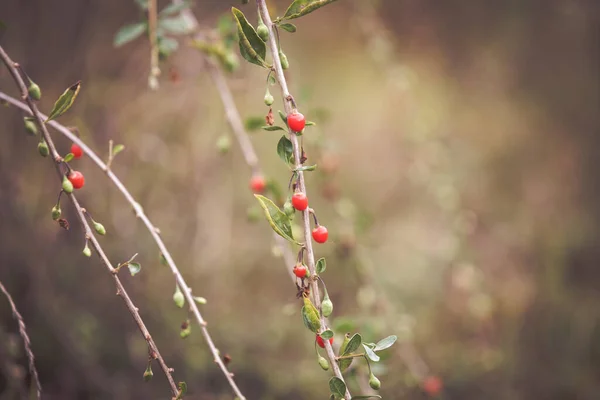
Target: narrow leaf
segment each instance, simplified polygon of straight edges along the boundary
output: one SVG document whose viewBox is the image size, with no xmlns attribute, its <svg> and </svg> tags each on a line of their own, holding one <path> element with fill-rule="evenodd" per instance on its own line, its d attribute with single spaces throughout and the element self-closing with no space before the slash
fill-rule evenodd
<svg viewBox="0 0 600 400">
<path fill-rule="evenodd" d="M 297 32 L 296 31 L 297 29 L 295 25 L 291 23 L 282 23 L 284 24 L 280 24 L 279 27 L 291 33 Z"/>
<path fill-rule="evenodd" d="M 255 194 L 255 196 L 263 209 L 266 217 L 273 230 L 279 235 L 291 242 L 299 245 L 301 244 L 294 240 L 290 221 L 286 214 L 277 207 L 273 201 L 261 195 Z"/>
<path fill-rule="evenodd" d="M 301 166 L 295 169 L 295 171 L 299 172 L 300 171 L 314 171 L 317 167 L 316 163 L 315 165 L 305 166 Z"/>
<path fill-rule="evenodd" d="M 324 6 L 337 0 L 295 0 L 289 7 L 284 15 L 281 19 L 292 19 L 300 17 L 312 12 L 319 8 Z"/>
<path fill-rule="evenodd" d="M 280 110 L 278 110 L 278 113 L 283 122 L 283 123 L 287 125 L 287 116 Z"/>
<path fill-rule="evenodd" d="M 334 376 L 329 380 L 329 384 L 330 392 L 334 395 L 338 397 L 344 398 L 346 390 L 346 386 L 344 382 L 339 378 Z"/>
<path fill-rule="evenodd" d="M 64 162 L 68 163 L 69 162 L 73 160 L 74 156 L 74 154 L 72 153 L 68 153 L 64 158 Z"/>
<path fill-rule="evenodd" d="M 368 346 L 364 344 L 363 345 L 365 352 L 368 358 L 375 362 L 378 362 L 380 359 L 380 357 Z"/>
<path fill-rule="evenodd" d="M 291 142 L 284 134 L 279 141 L 277 145 L 277 153 L 282 160 L 287 164 L 289 164 L 291 159 L 293 155 L 293 146 Z"/>
<path fill-rule="evenodd" d="M 360 334 L 356 333 L 350 339 L 342 355 L 342 356 L 351 354 L 355 352 L 360 346 L 362 342 L 362 339 Z"/>
<path fill-rule="evenodd" d="M 53 108 L 45 122 L 47 122 L 56 118 L 64 113 L 71 107 L 77 96 L 79 92 L 80 88 L 80 80 L 66 90 L 59 98 L 55 103 Z"/>
<path fill-rule="evenodd" d="M 232 6 L 232 12 L 237 22 L 239 41 L 240 53 L 246 60 L 259 66 L 268 67 L 265 61 L 266 55 L 266 45 L 258 35 L 255 29 L 247 20 L 243 13 L 238 9 Z"/>
<path fill-rule="evenodd" d="M 113 42 L 113 47 L 120 47 L 127 43 L 131 42 L 142 35 L 146 31 L 147 25 L 143 22 L 139 22 L 141 23 L 130 24 L 122 27 L 115 35 Z"/>
<path fill-rule="evenodd" d="M 134 276 L 141 271 L 141 266 L 139 263 L 135 262 L 131 262 L 127 264 L 127 265 L 131 275 Z"/>
<path fill-rule="evenodd" d="M 203 297 L 195 296 L 193 298 L 195 302 L 202 305 L 207 304 L 207 300 Z"/>
<path fill-rule="evenodd" d="M 183 2 L 176 3 L 172 3 L 159 12 L 159 17 L 170 16 L 174 15 L 185 9 L 189 8 L 190 6 L 190 2 L 188 1 L 181 1 Z"/>
<path fill-rule="evenodd" d="M 315 122 L 311 121 L 306 121 L 305 126 L 315 126 L 316 124 Z"/>
<path fill-rule="evenodd" d="M 262 126 L 262 129 L 268 131 L 284 131 L 286 130 L 282 127 L 278 126 Z"/>
<path fill-rule="evenodd" d="M 160 19 L 158 22 L 158 26 L 168 33 L 174 35 L 183 35 L 191 33 L 194 29 L 188 23 L 187 19 L 185 19 L 183 15 L 179 16 Z"/>
<path fill-rule="evenodd" d="M 253 131 L 257 130 L 261 128 L 265 122 L 265 118 L 261 116 L 251 116 L 246 118 L 244 122 L 245 128 L 248 131 Z"/>
<path fill-rule="evenodd" d="M 333 331 L 329 330 L 325 330 L 327 331 L 323 331 L 320 335 L 324 340 L 326 340 L 330 339 L 334 335 Z"/>
<path fill-rule="evenodd" d="M 114 146 L 113 151 L 113 156 L 115 156 L 126 148 L 125 147 L 123 144 L 118 144 Z"/>
<path fill-rule="evenodd" d="M 397 339 L 397 335 L 392 335 L 383 339 L 378 342 L 373 350 L 375 351 L 379 351 L 384 350 L 390 347 L 395 343 Z"/>
<path fill-rule="evenodd" d="M 325 272 L 326 268 L 326 262 L 325 258 L 321 258 L 317 261 L 316 266 L 316 270 L 317 274 L 321 274 L 321 273 Z"/>
</svg>

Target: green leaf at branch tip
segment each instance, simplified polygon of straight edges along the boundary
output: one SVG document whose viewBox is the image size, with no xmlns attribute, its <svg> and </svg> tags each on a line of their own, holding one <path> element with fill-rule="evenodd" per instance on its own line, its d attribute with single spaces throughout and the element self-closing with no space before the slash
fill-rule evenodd
<svg viewBox="0 0 600 400">
<path fill-rule="evenodd" d="M 131 24 L 123 26 L 115 35 L 113 42 L 113 46 L 118 48 L 138 38 L 147 30 L 147 25 L 144 21 L 139 23 Z"/>
<path fill-rule="evenodd" d="M 320 335 L 322 339 L 327 340 L 334 336 L 334 335 L 333 331 L 329 330 L 325 330 L 327 331 L 323 331 Z"/>
<path fill-rule="evenodd" d="M 139 263 L 135 262 L 129 262 L 127 265 L 131 276 L 135 276 L 137 274 L 141 271 L 141 266 Z"/>
<path fill-rule="evenodd" d="M 335 1 L 337 0 L 295 0 L 288 8 L 282 19 L 292 19 L 300 17 L 315 11 L 315 10 Z"/>
<path fill-rule="evenodd" d="M 325 272 L 326 268 L 326 259 L 322 257 L 323 258 L 318 259 L 318 260 L 316 263 L 316 270 L 317 274 L 321 274 L 321 273 Z"/>
<path fill-rule="evenodd" d="M 330 391 L 333 395 L 337 397 L 344 398 L 346 390 L 346 386 L 344 382 L 339 378 L 334 376 L 329 381 L 329 385 Z"/>
<path fill-rule="evenodd" d="M 167 6 L 162 10 L 159 13 L 159 17 L 170 16 L 174 15 L 190 7 L 190 1 L 183 1 L 176 3 L 172 3 Z"/>
<path fill-rule="evenodd" d="M 178 400 L 182 399 L 185 394 L 187 394 L 187 386 L 186 382 L 182 382 L 184 381 L 178 383 L 178 388 L 179 390 L 177 395 L 176 400 Z"/>
<path fill-rule="evenodd" d="M 312 165 L 306 166 L 301 166 L 297 168 L 296 168 L 293 170 L 297 172 L 306 171 L 312 171 L 316 170 L 317 166 L 316 164 Z"/>
<path fill-rule="evenodd" d="M 293 33 L 297 31 L 297 27 L 294 24 L 290 23 L 281 23 L 283 24 L 279 24 L 279 27 L 288 32 Z"/>
<path fill-rule="evenodd" d="M 263 126 L 265 122 L 265 118 L 261 116 L 250 116 L 245 119 L 244 122 L 245 129 L 248 131 L 255 131 L 259 129 Z"/>
<path fill-rule="evenodd" d="M 193 298 L 196 303 L 203 305 L 207 304 L 207 302 L 206 298 L 198 296 L 194 296 Z"/>
<path fill-rule="evenodd" d="M 311 121 L 306 121 L 305 126 L 315 126 L 316 124 L 315 122 Z"/>
<path fill-rule="evenodd" d="M 277 207 L 275 203 L 269 199 L 259 194 L 255 194 L 256 199 L 258 200 L 271 227 L 276 233 L 292 243 L 300 245 L 300 243 L 294 240 L 290 221 L 286 214 Z"/>
<path fill-rule="evenodd" d="M 285 131 L 285 128 L 279 126 L 273 125 L 275 126 L 262 126 L 262 129 L 268 131 Z"/>
<path fill-rule="evenodd" d="M 384 350 L 392 346 L 397 340 L 397 336 L 395 335 L 391 335 L 383 339 L 378 342 L 373 350 L 376 352 L 379 351 Z"/>
<path fill-rule="evenodd" d="M 361 345 L 362 341 L 361 335 L 357 333 L 350 338 L 350 339 L 343 353 L 342 352 L 342 356 L 351 354 L 355 352 Z"/>
<path fill-rule="evenodd" d="M 373 399 L 381 399 L 383 398 L 379 395 L 357 395 L 359 396 L 354 396 L 350 399 L 352 400 L 367 399 L 375 398 Z"/>
<path fill-rule="evenodd" d="M 73 160 L 74 156 L 73 153 L 68 153 L 63 159 L 63 161 L 67 163 Z"/>
<path fill-rule="evenodd" d="M 284 135 L 280 139 L 277 145 L 277 154 L 285 163 L 289 165 L 293 156 L 293 145 L 291 141 Z"/>
<path fill-rule="evenodd" d="M 45 122 L 47 122 L 56 118 L 64 113 L 71 107 L 75 100 L 79 92 L 81 86 L 79 80 L 77 82 L 63 92 L 63 93 L 55 103 L 53 108 Z"/>
<path fill-rule="evenodd" d="M 254 64 L 267 68 L 270 66 L 265 62 L 266 54 L 266 44 L 258 35 L 255 29 L 247 20 L 242 11 L 232 6 L 232 12 L 236 20 L 238 29 L 239 43 L 240 52 L 244 59 Z"/>
<path fill-rule="evenodd" d="M 363 343 L 363 348 L 364 346 L 366 356 L 371 360 L 375 362 L 379 362 L 380 360 L 380 358 L 370 347 Z"/>
<path fill-rule="evenodd" d="M 117 155 L 119 153 L 125 149 L 125 146 L 122 144 L 118 144 L 114 146 L 113 149 L 112 154 L 113 152 L 113 157 Z"/>
</svg>

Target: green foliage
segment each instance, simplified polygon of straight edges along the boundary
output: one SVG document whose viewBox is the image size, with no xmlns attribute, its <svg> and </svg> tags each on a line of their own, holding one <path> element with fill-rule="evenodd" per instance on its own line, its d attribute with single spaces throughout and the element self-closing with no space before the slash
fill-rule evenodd
<svg viewBox="0 0 600 400">
<path fill-rule="evenodd" d="M 79 92 L 81 86 L 79 81 L 78 81 L 63 92 L 63 93 L 55 103 L 53 108 L 48 117 L 45 122 L 47 122 L 56 118 L 63 114 L 71 107 L 75 100 Z"/>
</svg>

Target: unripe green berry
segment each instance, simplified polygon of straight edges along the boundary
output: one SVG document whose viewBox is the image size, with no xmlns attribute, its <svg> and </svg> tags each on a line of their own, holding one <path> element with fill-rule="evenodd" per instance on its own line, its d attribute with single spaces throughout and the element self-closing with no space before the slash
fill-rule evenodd
<svg viewBox="0 0 600 400">
<path fill-rule="evenodd" d="M 239 65 L 239 61 L 235 53 L 231 52 L 227 52 L 222 58 L 222 62 L 224 67 L 228 72 L 232 72 L 236 70 Z"/>
<path fill-rule="evenodd" d="M 173 296 L 173 299 L 177 307 L 181 308 L 183 307 L 185 303 L 185 299 L 183 294 L 181 290 L 180 290 L 178 286 L 176 286 L 176 290 Z"/>
<path fill-rule="evenodd" d="M 83 250 L 83 255 L 85 255 L 87 257 L 91 257 L 91 250 L 87 244 L 86 242 L 86 245 Z"/>
<path fill-rule="evenodd" d="M 329 369 L 329 362 L 324 357 L 320 356 L 319 357 L 318 361 L 321 368 L 326 371 Z"/>
<path fill-rule="evenodd" d="M 151 380 L 153 376 L 153 372 L 150 365 L 149 364 L 143 375 L 143 378 L 145 382 L 147 382 Z"/>
<path fill-rule="evenodd" d="M 271 94 L 268 88 L 267 89 L 264 97 L 264 101 L 265 105 L 270 106 L 274 103 L 274 98 Z"/>
<path fill-rule="evenodd" d="M 51 216 L 52 214 L 52 219 L 56 221 L 57 220 L 61 217 L 61 210 L 60 206 L 56 205 L 52 208 Z"/>
<path fill-rule="evenodd" d="M 73 184 L 69 181 L 65 175 L 63 178 L 62 184 L 62 188 L 64 192 L 69 194 L 72 193 L 73 189 Z"/>
<path fill-rule="evenodd" d="M 289 68 L 289 62 L 286 55 L 280 49 L 279 54 L 279 56 L 281 61 L 281 65 L 284 70 Z"/>
<path fill-rule="evenodd" d="M 263 42 L 267 42 L 269 35 L 269 31 L 267 26 L 261 21 L 260 21 L 257 27 L 256 31 L 258 35 L 262 40 Z"/>
<path fill-rule="evenodd" d="M 30 81 L 30 84 L 28 88 L 28 93 L 30 97 L 34 100 L 40 100 L 41 98 L 41 90 L 39 86 L 32 81 Z"/>
<path fill-rule="evenodd" d="M 375 390 L 379 390 L 381 386 L 381 382 L 380 381 L 376 376 L 371 373 L 370 375 L 369 382 L 370 387 Z"/>
<path fill-rule="evenodd" d="M 329 297 L 325 297 L 322 302 L 321 305 L 321 310 L 322 314 L 324 317 L 328 317 L 332 314 L 333 308 L 333 304 Z"/>
<path fill-rule="evenodd" d="M 44 157 L 47 157 L 49 154 L 49 149 L 45 141 L 42 141 L 38 143 L 38 150 L 40 155 Z"/>
<path fill-rule="evenodd" d="M 94 221 L 93 224 L 95 231 L 100 235 L 105 235 L 106 233 L 105 227 L 100 223 Z"/>
<path fill-rule="evenodd" d="M 221 154 L 225 154 L 230 150 L 231 144 L 231 140 L 229 136 L 225 134 L 224 134 L 219 137 L 217 141 L 216 146 L 218 150 Z"/>
<path fill-rule="evenodd" d="M 37 126 L 34 121 L 31 120 L 25 117 L 24 122 L 25 129 L 30 135 L 34 136 L 38 133 L 38 129 Z"/>
</svg>

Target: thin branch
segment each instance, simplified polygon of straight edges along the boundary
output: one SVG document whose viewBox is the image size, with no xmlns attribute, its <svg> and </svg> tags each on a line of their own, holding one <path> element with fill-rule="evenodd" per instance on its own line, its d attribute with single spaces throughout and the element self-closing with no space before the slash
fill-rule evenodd
<svg viewBox="0 0 600 400">
<path fill-rule="evenodd" d="M 150 68 L 151 66 L 148 83 L 150 88 L 154 90 L 158 89 L 159 84 L 158 79 L 161 73 L 159 66 L 159 54 L 157 30 L 158 13 L 157 8 L 157 0 L 147 0 L 148 20 L 148 32 L 151 49 Z"/>
<path fill-rule="evenodd" d="M 18 323 L 19 333 L 23 341 L 28 360 L 28 368 L 36 387 L 36 395 L 38 399 L 40 399 L 42 390 L 37 371 L 35 367 L 34 359 L 34 355 L 31 348 L 31 344 L 23 318 L 18 311 L 14 302 L 10 294 L 0 281 L 0 289 L 7 299 L 11 308 L 14 317 Z"/>
<path fill-rule="evenodd" d="M 274 71 L 278 82 L 281 88 L 286 114 L 290 114 L 295 107 L 294 101 L 287 86 L 287 82 L 282 68 L 280 59 L 272 21 L 266 4 L 266 0 L 257 0 L 258 9 L 263 21 L 269 29 L 269 46 L 272 58 Z M 305 209 L 302 213 L 304 228 L 304 238 L 307 254 L 307 264 L 312 276 L 316 275 L 314 254 L 312 244 L 310 224 L 310 212 Z M 328 340 L 324 341 L 326 353 L 328 357 L 334 373 L 338 378 L 344 381 L 341 371 L 336 361 L 336 356 Z M 295 169 L 301 168 L 301 149 L 296 135 L 291 132 L 290 137 L 293 146 Z M 321 302 L 318 284 L 316 280 L 310 280 L 311 290 L 316 305 L 320 305 Z M 304 180 L 304 173 L 300 169 L 297 173 L 297 178 L 299 189 L 305 193 L 307 193 Z M 327 330 L 325 317 L 321 314 L 321 330 Z M 345 400 L 351 400 L 351 395 L 346 384 Z"/>
<path fill-rule="evenodd" d="M 177 397 L 178 389 L 171 374 L 172 370 L 167 366 L 140 315 L 137 308 L 133 303 L 117 275 L 115 270 L 97 240 L 75 195 L 71 193 L 67 195 L 74 207 L 78 218 L 84 230 L 86 237 L 109 272 L 113 277 L 117 289 L 117 293 L 123 300 L 128 310 L 134 319 L 137 325 L 148 345 L 149 355 L 158 362 L 169 383 L 173 395 Z M 62 158 L 57 151 L 44 121 L 47 118 L 41 114 L 36 105 L 28 95 L 27 87 L 17 69 L 17 64 L 12 61 L 0 45 L 0 57 L 11 74 L 15 82 L 41 131 L 44 138 L 49 148 L 51 157 L 53 161 L 60 180 L 62 181 L 63 175 L 60 166 L 62 162 Z"/>
</svg>

